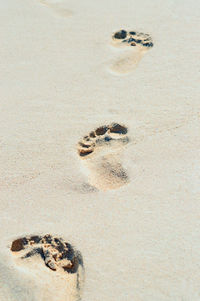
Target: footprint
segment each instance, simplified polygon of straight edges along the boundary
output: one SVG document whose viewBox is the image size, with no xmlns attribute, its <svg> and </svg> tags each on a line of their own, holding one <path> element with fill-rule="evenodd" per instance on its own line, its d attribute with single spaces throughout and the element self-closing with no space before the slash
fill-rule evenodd
<svg viewBox="0 0 200 301">
<path fill-rule="evenodd" d="M 54 13 L 55 12 L 58 15 L 62 17 L 68 17 L 72 15 L 73 14 L 72 11 L 69 10 L 64 0 L 39 0 L 40 3 L 52 9 Z"/>
<path fill-rule="evenodd" d="M 152 39 L 149 34 L 146 34 L 135 31 L 127 31 L 123 29 L 119 31 L 115 32 L 112 36 L 112 46 L 123 49 L 123 53 L 121 57 L 117 58 L 110 66 L 110 70 L 118 74 L 125 74 L 131 72 L 137 65 L 143 56 L 146 52 L 147 51 L 153 47 L 153 44 Z"/>
<path fill-rule="evenodd" d="M 89 171 L 88 178 L 89 176 L 89 184 L 101 190 L 115 189 L 128 183 L 129 181 L 128 176 L 126 170 L 122 166 L 121 162 L 123 147 L 130 141 L 127 135 L 128 129 L 124 126 L 117 123 L 113 123 L 111 124 L 102 126 L 91 132 L 81 140 L 78 144 L 78 153 L 83 162 L 86 166 L 85 170 Z"/>
<path fill-rule="evenodd" d="M 25 265 L 28 262 L 33 271 L 38 260 L 42 260 L 44 264 L 50 272 L 50 276 L 46 271 L 46 276 L 50 278 L 51 272 L 57 277 L 55 279 L 60 281 L 64 280 L 64 300 L 71 300 L 76 301 L 80 300 L 81 296 L 84 279 L 84 273 L 83 260 L 80 252 L 75 249 L 72 245 L 65 241 L 61 238 L 55 237 L 49 234 L 42 236 L 37 235 L 31 236 L 27 236 L 14 240 L 11 245 L 10 249 L 12 253 L 19 262 Z M 42 277 L 42 272 L 44 272 L 44 268 L 42 267 L 40 262 L 41 271 L 39 273 L 40 277 Z M 55 286 L 56 284 L 54 279 L 51 284 Z M 48 278 L 48 282 L 50 283 L 52 279 Z M 53 298 L 52 300 L 57 300 L 57 298 Z M 37 266 L 37 272 L 39 269 Z"/>
</svg>

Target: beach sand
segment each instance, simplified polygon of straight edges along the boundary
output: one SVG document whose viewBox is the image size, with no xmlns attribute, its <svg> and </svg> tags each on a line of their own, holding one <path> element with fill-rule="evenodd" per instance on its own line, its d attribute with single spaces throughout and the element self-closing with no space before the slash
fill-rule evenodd
<svg viewBox="0 0 200 301">
<path fill-rule="evenodd" d="M 74 1 L 0 0 L 0 32 L 1 36 L 0 57 L 1 73 L 0 130 L 0 301 L 75 301 L 79 300 L 88 301 L 200 301 L 199 279 L 200 271 L 200 224 L 199 220 L 200 198 L 200 137 L 199 71 L 198 14 L 200 6 L 197 1 L 126 0 Z M 29 236 L 47 234 L 62 238 L 82 253 L 85 273 L 82 279 L 83 293 L 78 294 L 77 273 L 71 274 L 65 273 L 60 267 L 55 271 L 46 266 L 43 258 L 37 254 L 23 260 L 10 250 L 13 240 Z M 154 45 L 144 53 L 140 48 L 131 47 L 117 48 L 112 45 L 112 35 L 121 29 L 149 34 Z M 126 143 L 118 143 L 124 134 L 106 135 L 92 141 L 95 150 L 85 158 L 80 157 L 80 145 L 88 134 L 103 126 L 110 126 L 114 122 L 127 128 Z"/>
</svg>

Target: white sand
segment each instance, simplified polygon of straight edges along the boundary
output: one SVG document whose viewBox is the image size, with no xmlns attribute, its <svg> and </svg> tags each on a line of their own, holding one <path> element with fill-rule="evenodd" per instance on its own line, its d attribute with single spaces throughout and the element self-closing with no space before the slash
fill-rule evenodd
<svg viewBox="0 0 200 301">
<path fill-rule="evenodd" d="M 1 74 L 0 157 L 0 301 L 53 301 L 60 283 L 55 281 L 53 274 L 41 263 L 38 267 L 41 271 L 41 277 L 33 277 L 33 269 L 24 269 L 15 263 L 9 247 L 14 238 L 28 234 L 50 233 L 62 236 L 76 246 L 83 254 L 86 276 L 83 301 L 200 301 L 199 277 L 200 273 L 200 224 L 199 219 L 200 201 L 200 137 L 199 73 L 199 58 L 198 23 L 200 6 L 198 1 L 126 0 L 87 0 L 83 1 L 73 0 L 60 1 L 58 6 L 52 1 L 47 5 L 35 0 L 0 0 L 0 32 L 1 36 L 0 57 Z M 97 127 L 115 121 L 128 126 L 130 142 L 123 151 L 123 166 L 128 169 L 130 182 L 116 190 L 101 191 L 90 189 L 87 174 L 77 154 L 77 142 L 85 135 Z M 122 28 L 150 33 L 155 45 L 141 60 L 135 70 L 126 75 L 115 75 L 108 71 L 115 54 L 110 44 L 111 34 Z M 44 294 L 48 285 L 52 299 L 46 299 Z"/>
</svg>

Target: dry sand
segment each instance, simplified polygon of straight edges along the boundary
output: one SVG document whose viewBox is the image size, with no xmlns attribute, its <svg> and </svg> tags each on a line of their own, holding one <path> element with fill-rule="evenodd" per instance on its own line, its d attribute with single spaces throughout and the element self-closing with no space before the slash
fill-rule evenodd
<svg viewBox="0 0 200 301">
<path fill-rule="evenodd" d="M 0 0 L 0 24 L 1 44 L 0 48 L 1 86 L 0 145 L 0 301 L 73 301 L 78 300 L 73 291 L 75 281 L 62 275 L 63 271 L 51 271 L 40 257 L 34 256 L 27 261 L 15 258 L 10 249 L 13 240 L 20 237 L 50 233 L 62 237 L 78 249 L 83 256 L 85 275 L 83 301 L 200 301 L 199 277 L 200 273 L 200 222 L 199 218 L 200 202 L 200 139 L 199 68 L 198 22 L 200 5 L 198 1 L 126 0 L 74 1 Z M 78 142 L 92 131 L 103 125 L 108 125 L 114 122 L 127 126 L 129 142 L 125 146 L 116 148 L 108 143 L 97 150 L 91 159 L 82 160 L 78 153 Z M 142 56 L 135 50 L 114 48 L 111 43 L 113 33 L 123 28 L 151 34 L 154 46 Z M 127 181 L 117 182 L 114 170 L 124 171 Z M 121 67 L 112 71 L 113 62 Z M 114 177 L 109 182 L 109 174 Z M 126 65 L 123 71 L 123 59 Z"/>
</svg>

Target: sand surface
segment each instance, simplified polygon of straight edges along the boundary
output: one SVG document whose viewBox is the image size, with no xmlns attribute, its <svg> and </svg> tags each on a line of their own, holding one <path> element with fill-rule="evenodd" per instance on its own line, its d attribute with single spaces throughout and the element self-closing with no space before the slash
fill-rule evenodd
<svg viewBox="0 0 200 301">
<path fill-rule="evenodd" d="M 83 301 L 200 301 L 199 277 L 200 273 L 200 147 L 199 58 L 200 50 L 198 38 L 199 2 L 195 0 L 188 1 L 112 0 L 68 0 L 64 1 L 44 0 L 0 0 L 0 33 L 1 37 L 0 54 L 1 77 L 0 122 L 0 301 L 74 301 L 69 292 L 69 282 L 63 280 L 61 272 L 54 272 L 47 268 L 39 257 L 23 263 L 16 261 L 10 249 L 13 240 L 27 235 L 50 233 L 64 238 L 77 248 L 83 256 L 85 271 Z M 128 144 L 115 148 L 110 144 L 103 147 L 103 152 L 109 150 L 110 158 L 101 154 L 101 149 L 93 155 L 93 159 L 83 160 L 78 155 L 77 144 L 86 135 L 100 126 L 111 124 L 113 121 L 128 127 Z M 143 32 L 151 35 L 155 46 L 141 57 L 138 51 L 134 60 L 130 59 L 130 50 L 116 49 L 111 45 L 112 33 L 122 28 Z M 113 177 L 112 185 L 105 179 L 102 166 L 111 166 L 110 171 L 117 168 L 126 172 L 128 181 L 117 183 Z M 128 72 L 113 72 L 112 66 L 124 56 L 129 67 Z"/>
</svg>

